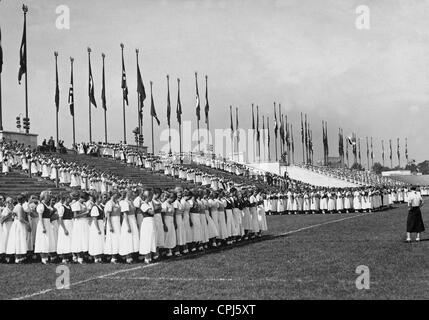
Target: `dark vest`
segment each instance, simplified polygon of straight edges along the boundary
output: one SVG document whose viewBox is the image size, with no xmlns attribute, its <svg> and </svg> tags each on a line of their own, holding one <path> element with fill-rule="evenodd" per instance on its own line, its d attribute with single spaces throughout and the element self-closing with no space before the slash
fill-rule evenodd
<svg viewBox="0 0 429 320">
<path fill-rule="evenodd" d="M 68 207 L 64 205 L 63 204 L 64 212 L 62 219 L 65 220 L 72 220 L 74 215 L 73 214 L 73 213 L 70 207 Z"/>
</svg>

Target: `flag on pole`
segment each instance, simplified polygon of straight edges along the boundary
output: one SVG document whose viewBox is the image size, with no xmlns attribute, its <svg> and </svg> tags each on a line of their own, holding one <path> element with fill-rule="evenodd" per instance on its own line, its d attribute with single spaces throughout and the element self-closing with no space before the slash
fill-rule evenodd
<svg viewBox="0 0 429 320">
<path fill-rule="evenodd" d="M 393 157 L 392 150 L 392 143 L 391 139 L 389 140 L 390 146 L 390 160 L 392 160 L 392 155 Z"/>
<path fill-rule="evenodd" d="M 97 108 L 95 97 L 94 88 L 94 82 L 92 72 L 90 57 L 89 58 L 89 86 L 88 91 L 90 102 L 93 105 Z"/>
<path fill-rule="evenodd" d="M 69 90 L 68 101 L 71 116 L 74 116 L 74 92 L 73 75 L 73 58 L 71 58 L 71 77 Z"/>
<path fill-rule="evenodd" d="M 123 98 L 125 101 L 127 105 L 129 105 L 128 100 L 128 89 L 126 77 L 126 72 L 125 68 L 123 51 L 122 49 L 122 74 L 121 87 L 123 91 Z"/>
<path fill-rule="evenodd" d="M 2 73 L 3 59 L 3 53 L 1 41 L 1 27 L 0 30 L 0 74 Z"/>
<path fill-rule="evenodd" d="M 142 117 L 143 111 L 144 100 L 146 99 L 146 94 L 145 89 L 142 78 L 141 73 L 139 66 L 139 64 L 137 64 L 137 89 L 139 102 L 140 108 L 140 117 Z"/>
<path fill-rule="evenodd" d="M 284 120 L 283 116 L 281 116 L 280 127 L 279 131 L 280 135 L 281 142 L 284 143 Z"/>
<path fill-rule="evenodd" d="M 384 140 L 381 141 L 382 147 L 382 156 L 383 166 L 384 164 L 385 157 L 384 144 Z"/>
<path fill-rule="evenodd" d="M 268 148 L 269 150 L 270 142 L 270 135 L 269 122 L 269 118 L 267 115 L 267 128 L 268 134 L 267 138 Z"/>
<path fill-rule="evenodd" d="M 106 93 L 105 76 L 105 69 L 104 60 L 105 56 L 106 55 L 102 54 L 103 61 L 102 72 L 102 94 L 101 92 L 102 108 L 105 110 L 107 110 Z"/>
<path fill-rule="evenodd" d="M 259 108 L 257 105 L 257 123 L 256 127 L 257 139 L 258 143 L 260 141 L 260 137 L 259 124 Z"/>
<path fill-rule="evenodd" d="M 239 143 L 240 139 L 239 125 L 238 114 L 238 107 L 236 107 L 236 131 L 237 143 Z"/>
<path fill-rule="evenodd" d="M 371 136 L 371 161 L 373 162 L 374 157 L 373 150 L 373 139 Z"/>
<path fill-rule="evenodd" d="M 274 131 L 276 139 L 277 139 L 278 131 L 277 119 L 276 110 L 276 104 L 274 101 L 274 123 L 275 121 L 274 127 Z"/>
<path fill-rule="evenodd" d="M 293 127 L 291 123 L 290 125 L 290 129 L 291 141 L 291 145 L 292 155 L 294 155 L 294 144 L 293 131 Z"/>
<path fill-rule="evenodd" d="M 157 116 L 154 103 L 152 91 L 152 84 L 154 83 L 150 82 L 151 88 L 151 115 L 157 122 L 158 126 L 160 125 L 160 121 Z"/>
<path fill-rule="evenodd" d="M 232 107 L 230 104 L 230 122 L 231 138 L 234 134 L 233 119 L 232 111 Z"/>
<path fill-rule="evenodd" d="M 180 126 L 182 122 L 181 120 L 182 110 L 180 99 L 180 79 L 178 79 L 178 92 L 177 105 L 176 110 L 177 120 L 179 124 Z"/>
<path fill-rule="evenodd" d="M 205 114 L 205 123 L 208 124 L 209 118 L 209 109 L 208 92 L 208 77 L 206 74 L 205 78 L 206 82 L 205 99 L 205 110 L 204 108 Z"/>
<path fill-rule="evenodd" d="M 170 127 L 171 109 L 170 96 L 169 81 L 169 77 L 167 74 L 167 91 L 168 89 L 167 96 L 167 121 L 168 127 Z"/>
<path fill-rule="evenodd" d="M 200 119 L 200 102 L 198 86 L 197 73 L 195 73 L 196 89 L 196 112 L 197 120 L 199 123 Z"/>
<path fill-rule="evenodd" d="M 254 132 L 255 128 L 255 124 L 254 109 L 254 105 L 252 102 L 252 129 Z"/>
<path fill-rule="evenodd" d="M 407 138 L 405 138 L 405 156 L 408 163 L 409 158 L 408 157 L 408 151 Z"/>
<path fill-rule="evenodd" d="M 398 161 L 400 161 L 400 142 L 398 137 L 397 139 L 397 153 Z"/>
<path fill-rule="evenodd" d="M 19 84 L 21 84 L 21 80 L 23 75 L 27 72 L 26 59 L 27 61 L 27 50 L 26 31 L 26 21 L 24 17 L 24 23 L 22 39 L 20 49 L 20 66 L 18 76 L 18 80 Z"/>
<path fill-rule="evenodd" d="M 57 57 L 58 54 L 55 51 L 56 63 L 56 83 L 55 94 L 55 98 L 56 112 L 60 111 L 59 110 L 60 97 L 59 86 L 58 72 Z"/>
<path fill-rule="evenodd" d="M 301 114 L 301 135 L 302 145 L 304 145 L 304 127 L 303 122 L 302 111 Z"/>
</svg>

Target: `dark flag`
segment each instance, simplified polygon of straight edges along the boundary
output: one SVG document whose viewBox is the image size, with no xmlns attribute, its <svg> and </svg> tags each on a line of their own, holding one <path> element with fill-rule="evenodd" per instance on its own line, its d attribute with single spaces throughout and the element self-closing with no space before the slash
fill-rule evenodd
<svg viewBox="0 0 429 320">
<path fill-rule="evenodd" d="M 209 77 L 205 76 L 206 82 L 205 99 L 205 123 L 208 124 L 209 118 L 209 109 L 208 92 L 208 81 L 207 83 L 208 78 Z"/>
<path fill-rule="evenodd" d="M 366 147 L 367 151 L 367 160 L 369 160 L 369 152 L 370 154 L 369 147 L 369 142 L 368 137 L 366 137 L 366 141 L 367 149 Z"/>
<path fill-rule="evenodd" d="M 259 123 L 259 108 L 257 105 L 257 123 L 256 128 L 257 140 L 259 143 L 260 139 Z"/>
<path fill-rule="evenodd" d="M 27 68 L 26 64 L 27 60 L 27 51 L 26 32 L 26 21 L 24 16 L 24 23 L 22 40 L 20 48 L 20 66 L 18 76 L 18 80 L 19 84 L 21 84 L 21 80 L 23 75 L 27 72 Z"/>
<path fill-rule="evenodd" d="M 89 85 L 88 92 L 91 105 L 92 103 L 96 108 L 97 106 L 95 98 L 94 87 L 94 82 L 92 72 L 90 57 L 89 58 Z"/>
<path fill-rule="evenodd" d="M 126 74 L 124 61 L 123 50 L 122 51 L 122 74 L 121 87 L 123 91 L 123 98 L 128 106 L 129 103 L 128 102 L 128 90 L 126 78 Z"/>
<path fill-rule="evenodd" d="M 233 136 L 234 132 L 233 122 L 232 107 L 230 104 L 230 122 L 231 136 Z"/>
<path fill-rule="evenodd" d="M 55 58 L 56 66 L 56 81 L 55 98 L 56 112 L 60 111 L 59 110 L 60 97 L 59 86 L 58 72 L 57 57 L 58 54 L 55 51 L 55 55 L 56 59 Z"/>
<path fill-rule="evenodd" d="M 103 61 L 102 72 L 102 93 L 101 91 L 102 108 L 105 110 L 107 110 L 106 91 L 105 80 L 105 69 L 104 60 L 105 56 L 106 55 L 102 54 Z"/>
<path fill-rule="evenodd" d="M 196 112 L 197 120 L 199 123 L 200 119 L 200 102 L 198 86 L 197 73 L 195 73 L 196 89 Z"/>
<path fill-rule="evenodd" d="M 68 98 L 68 102 L 71 116 L 74 116 L 74 87 L 73 80 L 73 58 L 71 58 L 71 76 L 69 92 Z"/>
<path fill-rule="evenodd" d="M 238 107 L 236 107 L 236 132 L 237 142 L 238 144 L 240 140 L 239 127 L 238 112 Z"/>
<path fill-rule="evenodd" d="M 391 139 L 389 140 L 390 146 L 390 159 L 391 161 L 393 156 L 392 149 L 392 143 Z"/>
<path fill-rule="evenodd" d="M 407 138 L 405 138 L 405 156 L 408 163 L 409 158 L 408 155 L 408 151 Z"/>
<path fill-rule="evenodd" d="M 361 140 L 359 137 L 358 144 L 358 152 L 359 164 L 361 164 L 361 142 L 360 144 Z"/>
<path fill-rule="evenodd" d="M 178 92 L 177 105 L 176 110 L 177 120 L 179 124 L 180 126 L 182 122 L 181 120 L 182 110 L 180 99 L 180 79 L 178 79 Z"/>
<path fill-rule="evenodd" d="M 160 121 L 157 116 L 154 103 L 152 91 L 152 82 L 150 82 L 151 88 L 151 116 L 156 119 L 158 126 L 160 125 Z"/>
<path fill-rule="evenodd" d="M 382 155 L 383 167 L 384 165 L 385 156 L 384 145 L 384 140 L 381 141 L 382 145 Z"/>
<path fill-rule="evenodd" d="M 270 135 L 269 122 L 269 118 L 267 115 L 267 123 L 268 137 L 267 136 L 268 150 L 270 146 Z"/>
<path fill-rule="evenodd" d="M 304 147 L 304 128 L 303 121 L 302 112 L 301 115 L 301 132 L 302 144 Z"/>
<path fill-rule="evenodd" d="M 2 73 L 3 59 L 3 54 L 1 40 L 1 27 L 0 30 L 0 74 Z"/>
<path fill-rule="evenodd" d="M 397 154 L 398 160 L 400 163 L 400 142 L 398 137 L 397 139 Z"/>
<path fill-rule="evenodd" d="M 277 139 L 278 131 L 277 119 L 276 110 L 276 104 L 274 101 L 274 120 L 275 122 L 274 127 L 274 131 L 276 139 Z"/>
<path fill-rule="evenodd" d="M 373 150 L 373 139 L 371 136 L 371 161 L 373 162 L 374 157 Z"/>
<path fill-rule="evenodd" d="M 252 104 L 252 129 L 254 132 L 255 128 L 255 124 L 254 109 L 254 104 Z"/>
<path fill-rule="evenodd" d="M 279 131 L 282 144 L 284 144 L 284 120 L 283 115 L 280 120 L 281 120 L 280 123 L 280 127 Z"/>
<path fill-rule="evenodd" d="M 168 89 L 167 96 L 167 122 L 169 128 L 170 126 L 171 109 L 170 96 L 169 81 L 169 77 L 167 74 L 167 91 Z"/>
<path fill-rule="evenodd" d="M 143 105 L 144 101 L 146 98 L 145 88 L 143 82 L 140 70 L 139 65 L 137 65 L 137 88 L 138 96 L 140 107 L 140 117 L 142 117 L 143 111 Z"/>
</svg>

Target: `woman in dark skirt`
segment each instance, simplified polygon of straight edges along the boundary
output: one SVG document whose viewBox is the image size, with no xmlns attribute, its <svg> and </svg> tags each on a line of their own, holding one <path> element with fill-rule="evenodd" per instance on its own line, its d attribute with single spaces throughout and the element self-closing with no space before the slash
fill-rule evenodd
<svg viewBox="0 0 429 320">
<path fill-rule="evenodd" d="M 415 187 L 411 187 L 411 191 L 408 197 L 408 206 L 409 208 L 407 222 L 407 237 L 406 241 L 411 243 L 411 233 L 416 233 L 416 241 L 420 241 L 420 233 L 426 230 L 425 229 L 420 208 L 423 206 L 423 201 L 421 195 L 417 193 Z"/>
</svg>

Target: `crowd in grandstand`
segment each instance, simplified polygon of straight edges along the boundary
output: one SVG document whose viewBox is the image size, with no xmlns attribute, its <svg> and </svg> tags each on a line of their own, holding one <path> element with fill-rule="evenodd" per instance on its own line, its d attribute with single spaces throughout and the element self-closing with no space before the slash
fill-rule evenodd
<svg viewBox="0 0 429 320">
<path fill-rule="evenodd" d="M 6 261 L 24 262 L 28 257 L 39 256 L 42 262 L 55 261 L 83 263 L 90 260 L 96 262 L 108 261 L 114 263 L 122 260 L 129 263 L 142 258 L 147 264 L 164 256 L 179 255 L 246 240 L 260 236 L 262 231 L 267 231 L 266 214 L 291 214 L 369 212 L 389 207 L 394 203 L 408 201 L 409 187 L 389 183 L 345 189 L 317 187 L 275 175 L 268 175 L 241 164 L 201 157 L 194 159 L 200 165 L 198 170 L 164 159 L 144 155 L 124 145 L 81 144 L 76 146 L 78 153 L 90 154 L 112 158 L 127 165 L 138 166 L 160 172 L 189 183 L 189 188 L 177 188 L 165 190 L 145 188 L 144 181 L 130 181 L 79 163 L 67 162 L 51 153 L 42 153 L 26 148 L 22 145 L 2 142 L 0 146 L 0 161 L 3 173 L 7 174 L 11 168 L 26 171 L 46 179 L 57 179 L 70 190 L 60 195 L 45 191 L 38 195 L 21 194 L 15 198 L 0 196 L 0 258 Z M 239 177 L 246 177 L 247 183 L 239 183 L 227 176 L 222 177 L 224 172 Z M 256 187 L 254 181 L 265 183 L 266 188 Z M 420 195 L 428 195 L 428 188 L 421 188 Z M 216 170 L 217 174 L 206 172 L 204 168 Z"/>
</svg>

